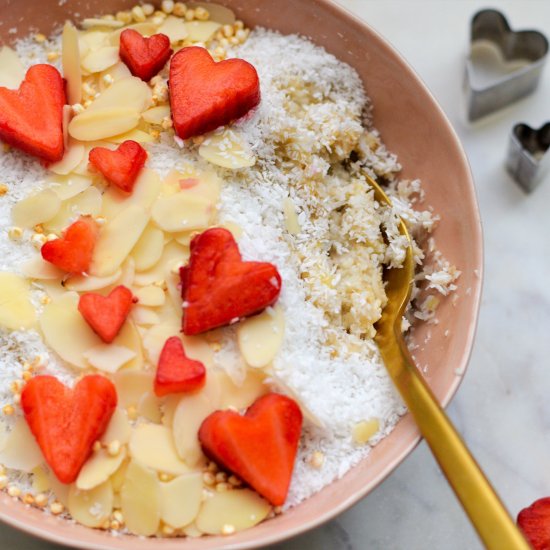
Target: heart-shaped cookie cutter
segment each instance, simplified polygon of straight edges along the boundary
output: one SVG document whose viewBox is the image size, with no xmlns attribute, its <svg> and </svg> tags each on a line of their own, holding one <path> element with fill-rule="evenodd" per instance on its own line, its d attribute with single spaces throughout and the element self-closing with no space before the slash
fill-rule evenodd
<svg viewBox="0 0 550 550">
<path fill-rule="evenodd" d="M 538 129 L 533 129 L 528 125 L 523 123 L 519 123 L 514 126 L 511 133 L 509 144 L 508 156 L 506 165 L 509 172 L 519 185 L 530 193 L 539 183 L 550 168 L 550 122 L 548 122 Z"/>
<path fill-rule="evenodd" d="M 470 54 L 466 62 L 465 86 L 466 90 L 468 107 L 468 119 L 473 121 L 497 110 L 527 95 L 536 89 L 546 60 L 549 47 L 547 38 L 541 32 L 534 30 L 513 31 L 504 15 L 497 10 L 488 9 L 477 12 L 472 18 L 471 25 L 470 47 L 478 41 L 489 41 L 498 47 L 506 61 L 527 60 L 528 64 L 517 70 L 501 77 L 488 85 L 475 85 L 473 60 Z"/>
</svg>

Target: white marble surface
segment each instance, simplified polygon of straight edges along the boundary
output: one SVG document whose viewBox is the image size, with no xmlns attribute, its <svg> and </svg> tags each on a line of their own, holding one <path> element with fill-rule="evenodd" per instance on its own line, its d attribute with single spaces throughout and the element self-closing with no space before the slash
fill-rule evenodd
<svg viewBox="0 0 550 550">
<path fill-rule="evenodd" d="M 486 251 L 486 275 L 480 321 L 475 347 L 466 378 L 448 411 L 513 515 L 536 498 L 550 494 L 549 442 L 550 408 L 548 397 L 550 386 L 550 240 L 544 223 L 550 203 L 550 177 L 530 196 L 525 195 L 512 181 L 503 168 L 509 130 L 516 121 L 525 121 L 536 128 L 550 119 L 550 67 L 536 94 L 472 126 L 465 124 L 461 112 L 461 85 L 471 17 L 478 9 L 490 6 L 503 10 L 515 28 L 539 28 L 550 36 L 550 2 L 546 0 L 493 0 L 491 4 L 478 0 L 340 0 L 343 4 L 368 22 L 397 47 L 426 82 L 442 105 L 459 134 L 470 159 L 476 182 L 484 226 Z M 425 445 L 421 445 L 386 481 L 359 504 L 329 524 L 277 547 L 281 550 L 364 550 L 423 550 L 427 548 L 446 550 L 477 549 L 481 546 Z M 51 550 L 58 547 L 26 537 L 5 526 L 0 526 L 0 547 L 4 550 Z"/>
</svg>

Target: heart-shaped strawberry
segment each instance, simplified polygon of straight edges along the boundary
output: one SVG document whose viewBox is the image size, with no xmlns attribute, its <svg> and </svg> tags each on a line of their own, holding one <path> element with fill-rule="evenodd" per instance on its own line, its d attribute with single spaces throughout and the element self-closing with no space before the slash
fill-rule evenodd
<svg viewBox="0 0 550 550">
<path fill-rule="evenodd" d="M 170 41 L 169 37 L 163 34 L 155 34 L 149 37 L 144 37 L 139 33 L 132 29 L 125 29 L 120 36 L 120 42 L 119 55 L 122 61 L 126 64 L 133 75 L 145 81 L 149 81 L 154 76 L 162 69 L 171 56 L 173 51 L 170 46 Z"/>
<path fill-rule="evenodd" d="M 197 47 L 186 47 L 177 52 L 171 60 L 169 78 L 170 102 L 175 131 L 180 138 L 185 139 L 205 133 L 241 117 L 260 102 L 260 88 L 258 74 L 251 64 L 241 59 L 232 59 L 215 62 L 205 48 Z"/>
<path fill-rule="evenodd" d="M 155 394 L 160 397 L 174 393 L 192 392 L 204 386 L 206 378 L 206 369 L 202 362 L 191 359 L 186 356 L 182 343 L 179 337 L 175 336 L 167 339 L 162 350 L 158 363 L 154 385 Z"/>
<path fill-rule="evenodd" d="M 126 140 L 118 146 L 116 150 L 111 150 L 104 147 L 96 147 L 91 150 L 89 154 L 89 162 L 94 167 L 110 182 L 126 192 L 131 193 L 137 178 L 147 159 L 147 153 L 143 147 L 137 142 L 130 140 Z"/>
<path fill-rule="evenodd" d="M 302 413 L 295 401 L 283 395 L 272 393 L 261 397 L 249 408 L 244 416 L 230 410 L 216 411 L 204 420 L 199 431 L 199 439 L 205 453 L 215 461 L 238 476 L 275 506 L 284 504 L 290 483 L 301 432 L 302 420 Z"/>
<path fill-rule="evenodd" d="M 517 520 L 518 525 L 528 540 L 534 550 L 548 550 L 550 547 L 550 498 L 546 497 L 537 500 L 528 507 L 521 510 L 518 515 Z"/>
<path fill-rule="evenodd" d="M 71 483 L 75 481 L 83 465 L 91 453 L 94 442 L 98 440 L 106 429 L 117 403 L 117 395 L 113 382 L 100 375 L 88 375 L 81 379 L 73 389 L 66 387 L 54 377 L 45 375 L 32 378 L 25 386 L 21 394 L 21 404 L 25 418 L 48 464 L 62 483 Z"/>
<path fill-rule="evenodd" d="M 134 302 L 134 297 L 131 291 L 123 285 L 119 285 L 112 290 L 107 297 L 92 292 L 81 295 L 79 300 L 78 309 L 86 321 L 98 336 L 106 343 L 111 343 L 119 333 L 129 313 Z"/>
<path fill-rule="evenodd" d="M 64 143 L 62 123 L 63 119 L 63 107 L 66 101 L 63 79 L 57 69 L 47 64 L 38 64 L 29 68 L 23 81 L 18 90 L 11 90 L 0 86 L 0 139 L 5 142 L 30 154 L 50 162 L 55 162 L 62 159 L 64 152 Z"/>
<path fill-rule="evenodd" d="M 275 303 L 281 291 L 281 278 L 274 264 L 259 262 L 243 262 L 237 244 L 229 231 L 222 228 L 213 228 L 201 233 L 192 240 L 190 247 L 190 257 L 188 265 L 180 269 L 180 274 L 184 307 L 183 332 L 188 335 L 198 334 L 214 328 L 235 322 L 241 318 L 255 314 Z"/>
<path fill-rule="evenodd" d="M 83 218 L 70 225 L 60 238 L 46 242 L 41 248 L 41 254 L 44 260 L 48 261 L 61 269 L 69 273 L 84 273 L 88 272 L 92 258 L 93 251 L 97 240 L 98 230 L 96 223 L 90 218 Z"/>
</svg>

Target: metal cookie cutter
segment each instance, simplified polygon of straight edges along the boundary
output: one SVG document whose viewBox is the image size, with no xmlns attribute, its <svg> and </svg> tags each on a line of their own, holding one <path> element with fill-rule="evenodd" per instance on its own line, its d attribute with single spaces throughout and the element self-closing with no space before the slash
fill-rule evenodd
<svg viewBox="0 0 550 550">
<path fill-rule="evenodd" d="M 507 162 L 507 168 L 509 172 L 517 182 L 528 192 L 532 191 L 540 182 L 545 174 L 550 168 L 550 121 L 536 130 L 523 123 L 516 124 L 513 128 L 510 137 Z"/>
<path fill-rule="evenodd" d="M 467 94 L 468 112 L 468 119 L 472 121 L 493 112 L 518 99 L 534 91 L 538 84 L 546 60 L 549 47 L 547 38 L 540 32 L 533 30 L 513 31 L 504 15 L 498 11 L 489 9 L 480 11 L 473 16 L 471 23 L 471 33 L 470 42 L 471 46 L 480 41 L 489 41 L 498 47 L 503 57 L 507 62 L 518 61 L 525 61 L 529 63 L 487 84 L 481 83 L 476 83 L 476 79 L 471 52 L 466 63 L 465 85 Z"/>
</svg>

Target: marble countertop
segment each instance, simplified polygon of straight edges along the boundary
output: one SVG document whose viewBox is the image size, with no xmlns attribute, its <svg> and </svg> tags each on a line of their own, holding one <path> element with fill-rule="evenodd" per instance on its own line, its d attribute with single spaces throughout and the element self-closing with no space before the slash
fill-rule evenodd
<svg viewBox="0 0 550 550">
<path fill-rule="evenodd" d="M 536 128 L 550 119 L 550 67 L 535 94 L 473 125 L 465 124 L 462 113 L 462 81 L 464 60 L 468 48 L 469 20 L 477 10 L 489 6 L 482 0 L 340 0 L 342 4 L 371 24 L 400 51 L 425 81 L 443 107 L 462 140 L 473 169 L 483 219 L 486 256 L 484 291 L 478 332 L 469 370 L 448 412 L 513 515 L 537 498 L 550 494 L 550 447 L 547 428 L 550 423 L 550 360 L 550 284 L 550 240 L 544 225 L 550 200 L 550 175 L 532 195 L 525 195 L 506 173 L 503 166 L 509 132 L 514 123 L 523 121 Z M 442 550 L 460 550 L 482 548 L 426 446 L 423 442 L 388 479 L 361 502 L 334 521 L 298 538 L 277 546 L 277 550 L 349 550 L 353 549 L 416 550 L 435 548 Z M 550 3 L 546 0 L 495 0 L 490 4 L 505 13 L 514 28 L 538 28 L 550 36 Z M 52 550 L 58 547 L 26 536 L 6 526 L 0 526 L 0 547 L 4 550 Z"/>
</svg>

